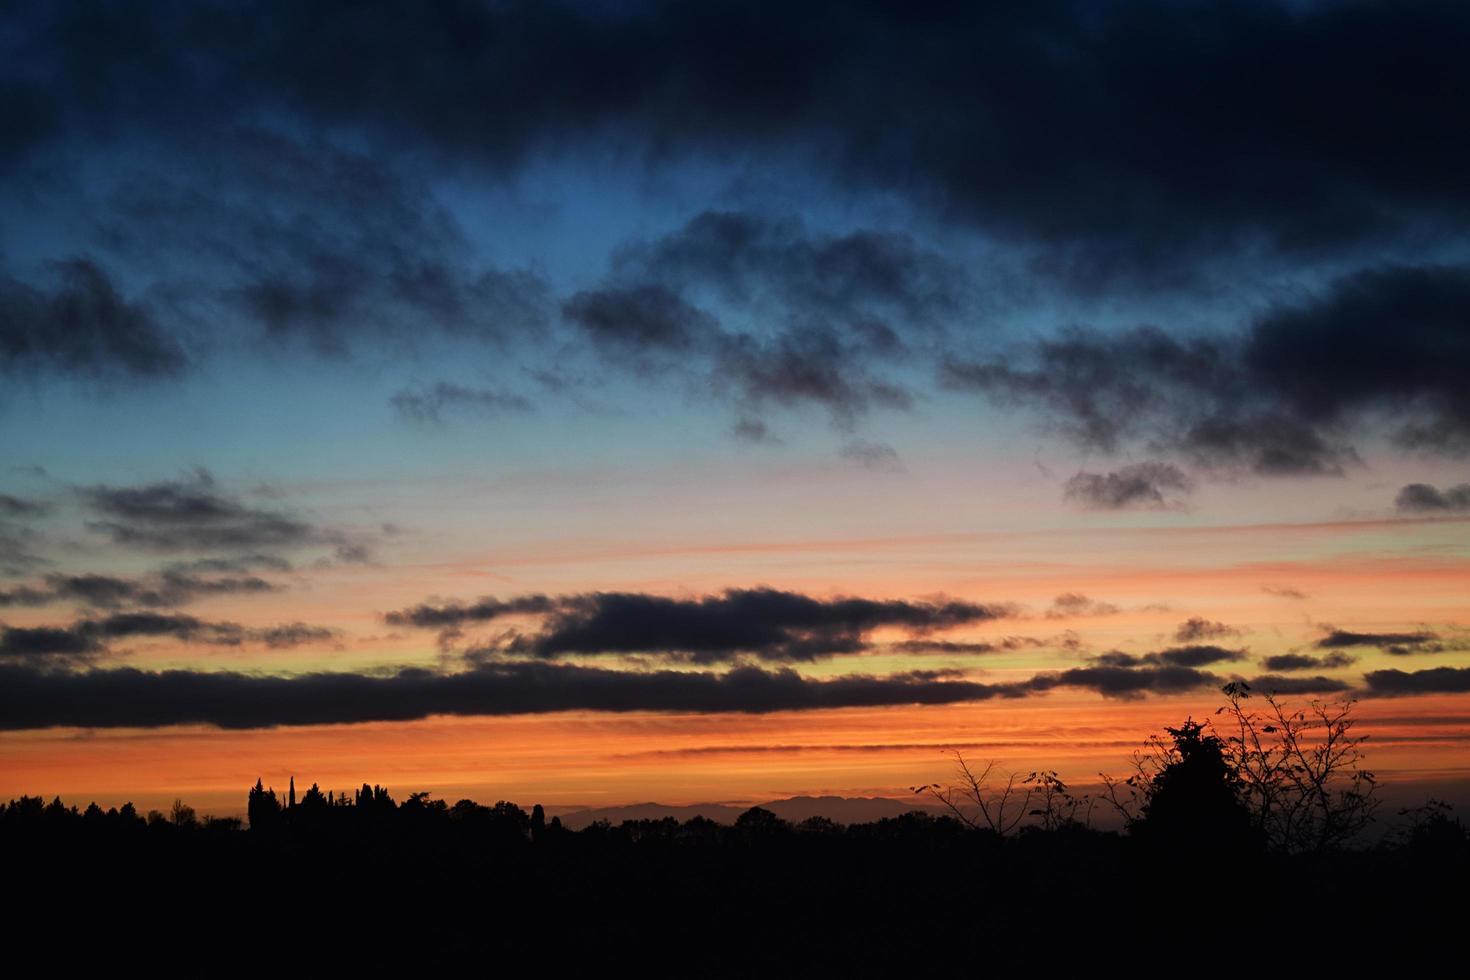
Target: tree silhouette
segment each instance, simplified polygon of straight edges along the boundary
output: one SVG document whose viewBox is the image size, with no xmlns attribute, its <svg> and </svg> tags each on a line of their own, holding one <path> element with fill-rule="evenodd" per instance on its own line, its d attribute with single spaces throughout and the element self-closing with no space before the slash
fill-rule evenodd
<svg viewBox="0 0 1470 980">
<path fill-rule="evenodd" d="M 1140 819 L 1132 826 L 1137 836 L 1170 851 L 1210 852 L 1219 851 L 1239 852 L 1251 848 L 1254 836 L 1250 814 L 1241 798 L 1241 780 L 1227 759 L 1225 743 L 1217 736 L 1207 733 L 1204 725 L 1189 719 L 1179 727 L 1165 729 L 1173 743 L 1167 747 L 1167 759 L 1154 776 L 1148 788 Z"/>
<path fill-rule="evenodd" d="M 1215 713 L 1229 720 L 1230 733 L 1224 741 L 1226 758 L 1257 833 L 1276 851 L 1319 853 L 1348 843 L 1370 825 L 1379 802 L 1374 774 L 1362 766 L 1366 736 L 1354 733 L 1353 701 L 1311 701 L 1305 708 L 1291 709 L 1268 693 L 1261 697 L 1267 708 L 1259 712 L 1246 706 L 1251 696 L 1249 685 L 1238 681 L 1223 688 L 1229 702 Z"/>
<path fill-rule="evenodd" d="M 282 807 L 273 789 L 266 790 L 259 778 L 249 793 L 247 801 L 247 817 L 251 829 L 266 830 L 276 827 L 280 822 Z"/>
</svg>

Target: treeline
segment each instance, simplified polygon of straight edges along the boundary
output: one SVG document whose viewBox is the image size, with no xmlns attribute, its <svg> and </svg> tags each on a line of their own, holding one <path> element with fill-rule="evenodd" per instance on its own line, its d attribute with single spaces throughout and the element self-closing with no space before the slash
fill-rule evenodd
<svg viewBox="0 0 1470 980">
<path fill-rule="evenodd" d="M 1245 967 L 1331 964 L 1345 953 L 1396 955 L 1405 965 L 1458 951 L 1470 851 L 1465 825 L 1437 803 L 1379 820 L 1397 828 L 1370 839 L 1353 832 L 1374 818 L 1371 778 L 1344 766 L 1293 771 L 1267 742 L 1245 738 L 1245 748 L 1191 721 L 1150 742 L 1133 775 L 1110 784 L 1105 799 L 1079 799 L 1052 773 L 995 778 L 993 767 L 970 767 L 956 786 L 927 788 L 956 806 L 950 817 L 923 813 L 846 826 L 819 817 L 793 824 L 755 807 L 727 826 L 702 818 L 597 823 L 573 832 L 538 807 L 449 801 L 367 785 L 347 793 L 253 787 L 247 794 L 248 822 L 202 818 L 180 801 L 168 813 L 65 805 L 27 796 L 0 807 L 0 857 L 20 906 L 8 924 L 54 973 L 149 962 L 183 975 L 395 975 L 456 967 L 491 973 L 530 968 L 539 974 L 697 976 L 905 976 L 1111 966 L 1162 971 L 1216 959 Z M 1116 806 L 1125 817 L 1122 830 L 1098 830 L 1087 817 L 1097 805 Z"/>
<path fill-rule="evenodd" d="M 923 812 L 847 827 L 819 817 L 793 824 L 755 807 L 727 826 L 702 818 L 597 823 L 577 832 L 510 803 L 446 802 L 415 793 L 400 801 L 376 786 L 343 798 L 310 793 L 252 824 L 193 817 L 185 807 L 147 817 L 128 807 L 78 809 L 28 796 L 0 808 L 0 855 L 13 893 L 26 897 L 9 928 L 64 973 L 165 960 L 183 977 L 281 973 L 388 975 L 464 967 L 490 973 L 527 967 L 546 975 L 635 972 L 655 976 L 923 976 L 969 969 L 1067 967 L 1246 947 L 1278 964 L 1340 955 L 1339 945 L 1385 936 L 1410 960 L 1452 950 L 1466 909 L 1462 886 L 1470 866 L 1465 827 L 1442 807 L 1411 815 L 1403 829 L 1371 846 L 1292 855 L 1263 847 L 1238 825 L 1200 823 L 1196 831 L 1145 816 L 1127 832 L 1099 831 L 1075 820 L 1048 827 L 1031 822 L 1008 836 Z"/>
</svg>

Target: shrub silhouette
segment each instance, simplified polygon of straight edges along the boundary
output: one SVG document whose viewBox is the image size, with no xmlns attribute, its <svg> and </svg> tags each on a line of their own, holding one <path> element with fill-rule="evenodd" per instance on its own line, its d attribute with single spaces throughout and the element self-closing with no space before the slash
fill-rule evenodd
<svg viewBox="0 0 1470 980">
<path fill-rule="evenodd" d="M 1234 853 L 1256 849 L 1250 813 L 1242 801 L 1240 777 L 1227 760 L 1225 743 L 1217 736 L 1207 733 L 1203 725 L 1190 719 L 1177 728 L 1165 727 L 1172 741 L 1166 760 L 1149 785 L 1140 820 L 1132 828 L 1139 838 L 1170 851 L 1202 853 L 1227 851 Z"/>
</svg>

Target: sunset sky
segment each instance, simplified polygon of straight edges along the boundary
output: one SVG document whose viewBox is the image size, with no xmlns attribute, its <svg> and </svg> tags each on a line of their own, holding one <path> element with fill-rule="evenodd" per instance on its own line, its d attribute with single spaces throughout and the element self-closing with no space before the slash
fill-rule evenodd
<svg viewBox="0 0 1470 980">
<path fill-rule="evenodd" d="M 950 751 L 1088 784 L 1165 725 L 1212 715 L 1232 679 L 1290 702 L 1354 697 L 1372 768 L 1404 794 L 1470 798 L 1470 46 L 1470 8 L 1462 4 L 1157 0 L 1111 4 L 375 3 L 8 4 L 0 14 L 0 792 L 238 813 L 255 778 L 561 806 L 762 801 L 791 795 L 898 796 L 951 775 Z"/>
</svg>

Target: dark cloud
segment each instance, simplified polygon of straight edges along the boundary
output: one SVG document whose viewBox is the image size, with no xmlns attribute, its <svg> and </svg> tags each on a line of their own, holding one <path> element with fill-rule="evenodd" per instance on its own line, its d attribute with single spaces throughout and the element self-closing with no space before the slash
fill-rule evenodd
<svg viewBox="0 0 1470 980">
<path fill-rule="evenodd" d="M 1196 668 L 1218 663 L 1243 660 L 1246 656 L 1244 650 L 1234 650 L 1212 645 L 1188 645 L 1137 655 L 1114 651 L 1091 658 L 1093 662 L 1101 666 L 1126 669 L 1148 667 L 1167 667 Z"/>
<path fill-rule="evenodd" d="M 736 420 L 731 429 L 731 435 L 739 441 L 751 443 L 760 443 L 779 444 L 781 440 L 774 434 L 766 423 L 758 419 L 743 417 Z"/>
<path fill-rule="evenodd" d="M 343 142 L 285 124 L 263 129 L 261 116 L 248 122 L 213 116 L 185 133 L 160 134 L 156 152 L 168 155 L 168 166 L 120 168 L 97 210 L 97 235 L 108 250 L 134 263 L 189 268 L 190 277 L 168 285 L 177 313 L 208 324 L 212 334 L 253 343 L 260 338 L 330 356 L 409 349 L 426 338 L 466 338 L 496 344 L 537 333 L 550 321 L 550 287 L 532 271 L 479 267 L 468 261 L 469 247 L 453 215 L 439 203 L 418 170 L 394 167 L 389 155 L 344 148 Z"/>
<path fill-rule="evenodd" d="M 897 652 L 916 654 L 972 655 L 993 653 L 1006 648 L 998 644 L 989 642 L 973 642 L 936 639 L 903 640 L 890 646 Z"/>
<path fill-rule="evenodd" d="M 1314 302 L 1273 311 L 1255 324 L 1244 352 L 1244 367 L 1253 384 L 1282 403 L 1294 419 L 1318 428 L 1349 418 L 1356 412 L 1382 410 L 1402 418 L 1401 442 L 1426 448 L 1459 451 L 1470 449 L 1470 393 L 1464 383 L 1466 366 L 1470 364 L 1470 312 L 1470 269 L 1438 266 L 1372 268 L 1341 279 Z"/>
<path fill-rule="evenodd" d="M 179 375 L 189 363 L 179 343 L 159 326 L 146 308 L 123 299 L 110 277 L 91 259 L 79 258 L 54 264 L 55 283 L 38 286 L 0 276 L 0 369 L 12 371 L 46 371 L 101 378 L 156 379 Z"/>
<path fill-rule="evenodd" d="M 1179 625 L 1174 638 L 1181 643 L 1189 643 L 1205 639 L 1209 639 L 1239 635 L 1239 630 L 1220 622 L 1209 621 L 1199 617 L 1192 617 Z"/>
<path fill-rule="evenodd" d="M 1369 693 L 1387 696 L 1470 692 L 1470 668 L 1440 667 L 1408 672 L 1396 669 L 1388 669 L 1367 672 L 1364 677 Z"/>
<path fill-rule="evenodd" d="M 38 535 L 31 529 L 8 524 L 0 520 L 0 575 L 12 576 L 29 574 L 38 567 L 47 564 L 45 559 L 34 553 L 37 543 Z"/>
<path fill-rule="evenodd" d="M 1260 588 L 1264 593 L 1278 597 L 1295 600 L 1304 600 L 1310 597 L 1306 593 L 1294 587 L 1281 585 L 1264 585 Z"/>
<path fill-rule="evenodd" d="M 85 632 L 67 628 L 43 627 L 18 627 L 0 626 L 0 663 L 11 661 L 38 663 L 84 663 L 92 660 L 103 651 L 103 644 L 95 637 Z"/>
<path fill-rule="evenodd" d="M 878 472 L 897 473 L 903 472 L 904 466 L 896 450 L 887 444 L 864 441 L 855 441 L 844 445 L 839 450 L 839 457 L 869 470 Z"/>
<path fill-rule="evenodd" d="M 1250 680 L 1248 686 L 1265 694 L 1286 695 L 1340 693 L 1352 690 L 1352 685 L 1342 680 L 1323 676 L 1314 676 L 1310 677 L 1296 676 L 1263 675 Z"/>
<path fill-rule="evenodd" d="M 942 379 L 952 387 L 983 392 L 998 402 L 1039 406 L 1049 411 L 1060 431 L 1085 447 L 1112 452 L 1133 446 L 1175 452 L 1202 465 L 1247 468 L 1266 475 L 1337 474 L 1358 459 L 1342 433 L 1382 415 L 1396 420 L 1404 444 L 1445 451 L 1470 449 L 1470 398 L 1462 381 L 1470 356 L 1465 310 L 1470 309 L 1470 270 L 1426 266 L 1371 269 L 1337 279 L 1323 294 L 1299 304 L 1268 310 L 1244 335 L 1179 339 L 1151 327 L 1113 334 L 1075 330 L 1043 342 L 1019 361 L 948 361 Z"/>
<path fill-rule="evenodd" d="M 1100 663 L 1094 666 L 1074 668 L 1059 672 L 1040 674 L 1025 683 L 1026 689 L 1039 692 L 1060 686 L 1086 688 L 1108 698 L 1134 698 L 1149 694 L 1170 694 L 1221 686 L 1221 680 L 1216 675 L 1190 667 L 1176 665 L 1128 666 Z"/>
<path fill-rule="evenodd" d="M 653 285 L 580 291 L 563 305 L 563 315 L 583 329 L 596 345 L 617 353 L 644 355 L 652 351 L 688 351 L 718 332 L 718 324 L 711 315 L 691 305 L 666 287 Z"/>
<path fill-rule="evenodd" d="M 713 376 L 716 389 L 731 391 L 745 415 L 754 415 L 769 407 L 794 408 L 812 405 L 825 409 L 836 427 L 850 430 L 858 419 L 875 408 L 909 409 L 914 398 L 906 388 L 882 377 L 877 371 L 871 337 L 817 323 L 789 328 L 769 340 L 749 334 L 724 334 L 720 339 L 714 361 Z"/>
<path fill-rule="evenodd" d="M 1349 448 L 1332 443 L 1310 425 L 1248 397 L 1235 362 L 1240 355 L 1233 345 L 1206 339 L 1178 340 L 1158 330 L 1146 328 L 1116 335 L 1073 331 L 1036 347 L 1032 366 L 952 361 L 942 367 L 942 381 L 950 387 L 980 391 L 1004 405 L 1037 405 L 1049 411 L 1059 432 L 1085 448 L 1116 453 L 1133 446 L 1177 452 L 1201 465 L 1245 467 L 1266 474 L 1339 473 L 1354 457 Z"/>
<path fill-rule="evenodd" d="M 1404 486 L 1396 496 L 1395 504 L 1398 511 L 1405 513 L 1438 513 L 1470 511 L 1470 483 L 1451 486 L 1442 490 L 1430 485 L 1417 483 Z"/>
<path fill-rule="evenodd" d="M 974 642 L 945 640 L 940 638 L 926 637 L 901 641 L 891 644 L 889 648 L 899 652 L 915 654 L 953 654 L 960 655 L 983 654 L 1052 647 L 1073 650 L 1080 648 L 1080 640 L 1076 634 L 1070 631 L 1050 637 L 1007 636 L 993 641 Z"/>
<path fill-rule="evenodd" d="M 1079 593 L 1064 593 L 1057 596 L 1045 614 L 1047 618 L 1053 619 L 1090 616 L 1103 616 L 1117 614 L 1120 610 L 1116 605 L 1092 599 Z"/>
<path fill-rule="evenodd" d="M 1245 659 L 1245 652 L 1241 650 L 1234 650 L 1212 645 L 1188 645 L 1164 650 L 1149 654 L 1146 659 L 1150 662 L 1183 667 L 1197 667 L 1217 663 Z"/>
<path fill-rule="evenodd" d="M 673 374 L 691 385 L 734 401 L 742 420 L 758 422 L 762 413 L 772 407 L 791 409 L 814 406 L 824 409 L 838 428 L 851 429 L 858 418 L 875 408 L 908 409 L 914 399 L 906 389 L 880 375 L 877 362 L 881 355 L 893 355 L 899 345 L 894 332 L 880 322 L 865 319 L 839 326 L 823 320 L 796 320 L 774 330 L 744 332 L 728 329 L 710 313 L 693 305 L 664 284 L 634 283 L 578 292 L 563 307 L 563 315 L 591 338 L 594 347 L 610 360 L 642 374 Z M 747 425 L 736 433 L 748 436 L 759 431 Z"/>
<path fill-rule="evenodd" d="M 243 641 L 244 630 L 234 623 L 208 623 L 190 615 L 147 612 L 128 612 L 115 614 L 99 619 L 82 621 L 72 626 L 71 631 L 101 640 L 125 640 L 143 637 L 170 637 L 180 640 L 216 645 L 238 645 Z"/>
<path fill-rule="evenodd" d="M 722 673 L 680 670 L 633 671 L 535 661 L 485 662 L 468 671 L 448 674 L 408 667 L 389 674 L 320 673 L 283 677 L 221 672 L 174 671 L 148 672 L 127 668 L 65 672 L 48 671 L 32 665 L 0 665 L 0 728 L 19 730 L 58 726 L 98 728 L 209 724 L 228 729 L 421 719 L 432 715 L 508 715 L 571 711 L 718 713 L 761 713 L 895 705 L 936 705 L 1030 696 L 1069 686 L 1116 698 L 1176 694 L 1220 686 L 1220 677 L 1190 668 L 1162 666 L 1131 669 L 1095 666 L 1043 674 L 1016 683 L 989 684 L 968 680 L 956 671 L 912 671 L 881 676 L 854 674 L 821 679 L 805 677 L 789 668 L 736 667 Z"/>
<path fill-rule="evenodd" d="M 175 574 L 208 573 L 243 573 L 258 569 L 270 571 L 289 572 L 293 567 L 289 560 L 279 555 L 257 553 L 232 557 L 212 557 L 172 563 L 166 571 Z"/>
<path fill-rule="evenodd" d="M 851 323 L 859 330 L 876 317 L 896 317 L 911 325 L 941 325 L 967 310 L 973 286 L 959 265 L 920 245 L 909 235 L 861 229 L 840 236 L 809 233 L 799 219 L 772 220 L 752 213 L 706 211 L 678 230 L 655 240 L 625 244 L 614 257 L 614 272 L 621 277 L 662 283 L 675 289 L 708 289 L 732 306 L 775 312 L 786 317 Z M 892 334 L 874 341 L 898 344 Z"/>
<path fill-rule="evenodd" d="M 808 233 L 798 220 L 775 221 L 746 212 L 705 212 L 661 239 L 626 243 L 613 256 L 610 287 L 576 294 L 564 310 L 602 347 L 646 370 L 659 352 L 698 356 L 716 392 L 735 399 L 744 419 L 756 419 L 765 408 L 814 405 L 826 410 L 835 424 L 845 429 L 873 408 L 908 409 L 913 396 L 879 370 L 908 351 L 894 325 L 929 330 L 963 312 L 969 281 L 957 267 L 902 235 L 863 230 L 837 236 Z M 692 294 L 716 298 L 733 316 L 753 322 L 753 329 L 733 329 L 686 300 Z"/>
<path fill-rule="evenodd" d="M 1350 666 L 1356 662 L 1356 657 L 1336 651 L 1325 655 L 1317 656 L 1302 654 L 1286 654 L 1266 657 L 1261 662 L 1265 669 L 1275 672 L 1282 672 L 1341 668 Z"/>
<path fill-rule="evenodd" d="M 504 646 L 481 653 L 529 654 L 548 658 L 566 655 L 635 654 L 665 655 L 695 663 L 716 663 L 748 655 L 771 661 L 806 661 L 868 649 L 867 633 L 886 626 L 919 633 L 995 619 L 1014 614 L 1011 606 L 947 600 L 919 601 L 840 598 L 827 600 L 770 589 L 732 589 L 716 595 L 687 599 L 635 593 L 593 593 L 548 599 L 538 595 L 508 602 L 484 600 L 474 606 L 424 606 L 389 614 L 389 623 L 446 628 L 518 612 L 547 613 L 541 632 L 517 635 Z"/>
<path fill-rule="evenodd" d="M 1105 473 L 1079 472 L 1068 480 L 1064 487 L 1064 497 L 1088 509 L 1101 510 L 1143 509 L 1153 510 L 1172 509 L 1180 506 L 1179 496 L 1191 493 L 1194 483 L 1176 466 L 1157 462 L 1147 462 L 1126 466 L 1116 471 Z"/>
<path fill-rule="evenodd" d="M 532 410 L 532 403 L 521 395 L 484 388 L 474 388 L 444 382 L 440 382 L 426 389 L 406 389 L 397 393 L 390 399 L 390 403 L 401 417 L 418 422 L 442 423 L 446 415 L 459 414 L 493 416 L 508 413 L 523 413 Z"/>
<path fill-rule="evenodd" d="M 6 628 L 5 639 L 0 640 L 0 653 L 9 656 L 42 656 L 90 658 L 107 650 L 110 642 L 159 637 L 215 646 L 238 646 L 256 642 L 272 648 L 285 648 L 330 641 L 338 635 L 333 630 L 299 622 L 261 628 L 243 626 L 239 623 L 206 621 L 186 614 L 135 611 L 114 613 L 105 617 L 80 620 L 66 627 Z"/>
<path fill-rule="evenodd" d="M 106 534 L 120 545 L 159 551 L 242 551 L 264 548 L 298 548 L 310 546 L 330 546 L 339 560 L 355 564 L 370 558 L 366 544 L 338 531 L 319 526 L 287 512 L 257 508 L 219 491 L 210 473 L 201 469 L 182 479 L 131 487 L 101 485 L 80 489 L 83 500 L 101 519 L 88 523 L 89 529 Z"/>
<path fill-rule="evenodd" d="M 607 592 L 554 597 L 533 595 L 504 600 L 487 597 L 472 603 L 430 603 L 388 613 L 385 618 L 391 625 L 449 629 L 519 614 L 545 617 L 541 632 L 507 637 L 503 645 L 479 651 L 484 657 L 504 653 L 552 657 L 574 654 L 665 654 L 700 664 L 727 661 L 746 653 L 771 661 L 807 661 L 836 654 L 859 652 L 868 648 L 867 634 L 876 628 L 893 627 L 919 633 L 1000 618 L 1015 613 L 1011 606 L 943 600 L 925 602 L 844 598 L 826 600 L 770 589 L 731 589 L 717 595 L 686 599 L 644 594 Z"/>
<path fill-rule="evenodd" d="M 1387 652 L 1403 655 L 1416 652 L 1435 652 L 1425 649 L 1439 639 L 1438 635 L 1430 631 L 1373 633 L 1342 630 L 1328 627 L 1325 635 L 1314 644 L 1321 649 L 1330 649 L 1360 647 L 1377 647 Z"/>
<path fill-rule="evenodd" d="M 1350 248 L 1405 230 L 1456 228 L 1470 211 L 1461 175 L 1470 167 L 1466 141 L 1445 135 L 1470 79 L 1461 54 L 1470 41 L 1470 15 L 1456 4 L 1185 4 L 1156 0 L 1108 7 L 1060 0 L 1022 5 L 969 5 L 922 12 L 870 4 L 841 9 L 756 3 L 593 5 L 529 3 L 418 6 L 261 3 L 244 6 L 154 4 L 121 14 L 106 5 L 13 4 L 6 16 L 3 85 L 8 157 L 25 158 L 54 139 L 133 130 L 179 136 L 223 117 L 281 116 L 303 128 L 360 133 L 367 142 L 506 173 L 546 153 L 617 145 L 652 162 L 778 152 L 799 157 L 841 183 L 903 195 L 999 238 L 1052 245 L 1049 267 L 1085 283 L 1167 276 L 1170 268 L 1224 251 L 1252 248 L 1282 254 Z"/>
<path fill-rule="evenodd" d="M 280 587 L 256 576 L 237 576 L 206 578 L 171 569 L 152 576 L 129 578 L 97 574 L 52 574 L 44 577 L 44 587 L 24 589 L 28 600 L 12 604 L 37 605 L 70 601 L 86 606 L 108 609 L 126 606 L 163 607 L 183 605 L 201 598 L 218 595 L 236 595 L 277 591 Z"/>
<path fill-rule="evenodd" d="M 0 727 L 14 730 L 55 726 L 114 727 L 210 724 L 228 729 L 417 719 L 433 715 L 505 715 L 571 711 L 739 712 L 748 713 L 905 704 L 940 704 L 1023 696 L 1027 691 L 1012 685 L 990 685 L 924 672 L 880 676 L 850 675 L 821 680 L 805 678 L 790 669 L 769 671 L 744 666 L 722 673 L 675 671 L 634 672 L 539 662 L 490 664 L 459 674 L 441 674 L 413 668 L 382 676 L 343 673 L 306 674 L 288 678 L 223 672 L 166 671 L 155 673 L 125 668 L 61 674 L 20 666 L 0 666 Z"/>
<path fill-rule="evenodd" d="M 36 607 L 45 605 L 53 600 L 52 594 L 49 590 L 37 589 L 27 586 L 22 586 L 11 589 L 0 590 L 0 607 L 14 606 L 21 607 Z"/>
<path fill-rule="evenodd" d="M 440 629 L 462 626 L 470 623 L 485 622 L 512 615 L 541 615 L 549 613 L 560 607 L 560 600 L 544 595 L 529 595 L 507 600 L 484 597 L 472 603 L 428 603 L 387 613 L 384 618 L 390 625 Z"/>
<path fill-rule="evenodd" d="M 43 515 L 49 511 L 49 507 L 46 503 L 23 498 L 0 492 L 0 516 L 12 518 L 34 517 Z"/>
<path fill-rule="evenodd" d="M 846 598 L 821 600 L 795 593 L 753 588 L 688 600 L 629 593 L 596 593 L 579 597 L 549 619 L 545 631 L 527 642 L 528 650 L 540 656 L 613 653 L 665 653 L 681 655 L 696 663 L 716 662 L 747 653 L 769 660 L 807 660 L 865 649 L 867 632 L 880 627 L 897 627 L 919 632 L 996 619 L 1011 614 L 1009 607 L 948 600 L 932 602 Z"/>
<path fill-rule="evenodd" d="M 279 649 L 330 642 L 337 638 L 337 632 L 330 628 L 313 625 L 297 621 L 270 627 L 249 629 L 246 636 L 250 641 L 260 642 L 273 649 Z"/>
</svg>

